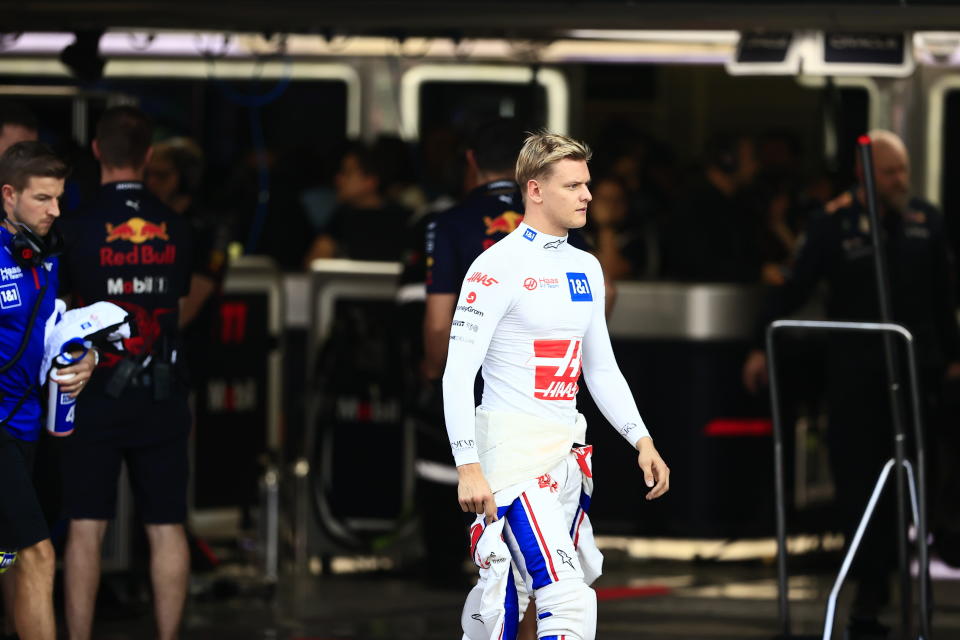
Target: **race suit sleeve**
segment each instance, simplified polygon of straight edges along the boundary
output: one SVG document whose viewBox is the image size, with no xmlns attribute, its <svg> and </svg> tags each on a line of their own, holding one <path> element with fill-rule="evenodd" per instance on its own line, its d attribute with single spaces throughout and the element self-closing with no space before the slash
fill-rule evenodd
<svg viewBox="0 0 960 640">
<path fill-rule="evenodd" d="M 442 382 L 445 420 L 452 451 L 457 466 L 479 462 L 475 434 L 474 384 L 477 372 L 483 361 L 497 326 L 501 319 L 509 310 L 513 302 L 508 290 L 506 269 L 496 267 L 489 258 L 489 254 L 482 254 L 471 266 L 467 273 L 479 273 L 486 279 L 480 283 L 463 281 L 453 319 L 447 360 Z"/>
<path fill-rule="evenodd" d="M 596 277 L 602 285 L 593 288 L 595 297 L 593 315 L 583 340 L 583 353 L 582 364 L 583 374 L 592 398 L 603 415 L 616 430 L 634 447 L 639 439 L 650 435 L 642 420 L 630 389 L 616 362 L 608 332 L 605 315 L 605 300 L 602 271 L 597 266 Z"/>
</svg>

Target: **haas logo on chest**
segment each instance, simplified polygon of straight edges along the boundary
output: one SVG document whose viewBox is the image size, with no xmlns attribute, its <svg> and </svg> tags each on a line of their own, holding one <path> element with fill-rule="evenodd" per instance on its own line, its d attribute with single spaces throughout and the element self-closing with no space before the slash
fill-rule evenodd
<svg viewBox="0 0 960 640">
<path fill-rule="evenodd" d="M 467 282 L 473 282 L 481 284 L 486 287 L 496 284 L 498 284 L 498 280 L 484 273 L 478 271 L 473 273 L 467 278 Z"/>
<path fill-rule="evenodd" d="M 535 386 L 535 398 L 542 400 L 574 400 L 579 389 L 577 382 L 580 374 L 582 356 L 580 339 L 564 340 L 545 340 L 534 340 Z"/>
</svg>

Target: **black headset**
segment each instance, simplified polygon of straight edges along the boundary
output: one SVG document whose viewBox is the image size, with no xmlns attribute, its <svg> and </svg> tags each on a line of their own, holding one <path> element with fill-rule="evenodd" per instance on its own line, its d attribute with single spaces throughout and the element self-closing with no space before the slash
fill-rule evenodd
<svg viewBox="0 0 960 640">
<path fill-rule="evenodd" d="M 26 224 L 10 221 L 18 230 L 12 237 L 10 244 L 10 249 L 13 259 L 22 267 L 27 269 L 40 266 L 44 260 L 52 256 L 58 255 L 62 252 L 63 244 L 62 237 L 55 228 L 44 238 L 36 234 Z"/>
</svg>

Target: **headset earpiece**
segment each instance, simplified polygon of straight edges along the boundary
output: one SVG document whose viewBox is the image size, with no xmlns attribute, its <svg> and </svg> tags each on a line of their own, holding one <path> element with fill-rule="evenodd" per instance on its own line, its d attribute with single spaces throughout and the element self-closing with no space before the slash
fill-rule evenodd
<svg viewBox="0 0 960 640">
<path fill-rule="evenodd" d="M 23 268 L 32 268 L 41 265 L 46 258 L 59 254 L 62 248 L 62 237 L 53 229 L 46 240 L 33 232 L 28 226 L 21 223 L 13 223 L 19 231 L 13 235 L 11 243 L 11 253 L 15 261 Z"/>
</svg>

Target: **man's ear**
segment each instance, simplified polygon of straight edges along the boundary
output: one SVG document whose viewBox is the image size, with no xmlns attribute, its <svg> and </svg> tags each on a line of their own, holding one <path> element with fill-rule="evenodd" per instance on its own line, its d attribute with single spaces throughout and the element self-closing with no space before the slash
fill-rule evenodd
<svg viewBox="0 0 960 640">
<path fill-rule="evenodd" d="M 543 203 L 543 198 L 539 182 L 534 179 L 529 179 L 526 186 L 527 192 L 527 196 L 526 200 L 529 202 L 535 202 L 539 204 Z"/>
<path fill-rule="evenodd" d="M 94 156 L 99 162 L 101 159 L 101 155 L 98 140 L 94 139 L 91 144 L 91 148 Z"/>
<path fill-rule="evenodd" d="M 15 204 L 15 197 L 16 191 L 12 185 L 8 184 L 3 184 L 0 188 L 0 198 L 1 196 L 4 209 L 13 209 Z"/>
</svg>

